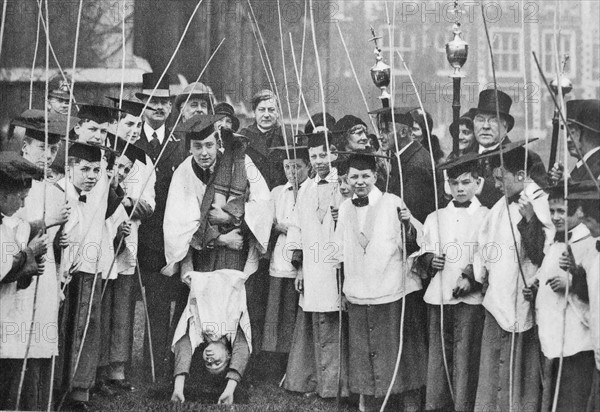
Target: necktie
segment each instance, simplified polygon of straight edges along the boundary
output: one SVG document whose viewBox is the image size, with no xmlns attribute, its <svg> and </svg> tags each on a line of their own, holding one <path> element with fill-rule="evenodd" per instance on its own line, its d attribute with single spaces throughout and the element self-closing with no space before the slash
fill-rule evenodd
<svg viewBox="0 0 600 412">
<path fill-rule="evenodd" d="M 160 145 L 160 142 L 157 135 L 156 131 L 154 131 L 154 132 L 152 135 L 152 139 L 150 142 L 151 145 L 153 149 L 157 149 Z"/>
<path fill-rule="evenodd" d="M 462 202 L 462 203 L 457 201 L 453 201 L 454 206 L 457 208 L 467 208 L 471 205 L 471 201 Z"/>
<path fill-rule="evenodd" d="M 0 214 L 0 224 L 2 224 L 2 221 L 4 217 L 4 215 Z"/>
<path fill-rule="evenodd" d="M 357 197 L 352 199 L 352 202 L 355 207 L 361 207 L 368 206 L 369 202 L 369 198 L 367 197 Z"/>
<path fill-rule="evenodd" d="M 86 203 L 87 199 L 87 196 L 85 195 L 80 195 L 78 199 L 81 202 Z"/>
<path fill-rule="evenodd" d="M 596 250 L 600 252 L 600 241 L 597 241 L 596 244 Z"/>
</svg>

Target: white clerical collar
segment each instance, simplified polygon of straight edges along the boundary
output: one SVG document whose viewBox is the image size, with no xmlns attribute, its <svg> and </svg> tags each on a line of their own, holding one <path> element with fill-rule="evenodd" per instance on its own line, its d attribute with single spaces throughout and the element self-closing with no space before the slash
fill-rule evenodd
<svg viewBox="0 0 600 412">
<path fill-rule="evenodd" d="M 414 140 L 412 140 L 398 152 L 398 156 L 399 156 L 411 146 L 414 142 Z"/>
<path fill-rule="evenodd" d="M 285 183 L 283 189 L 284 191 L 289 189 L 292 188 L 292 185 L 289 181 Z M 298 188 L 301 188 L 305 186 L 310 180 L 310 179 L 306 178 L 302 183 L 298 185 Z"/>
<path fill-rule="evenodd" d="M 272 129 L 273 128 L 269 129 L 264 129 L 257 124 L 257 126 L 258 130 L 262 133 L 265 133 Z"/>
<path fill-rule="evenodd" d="M 600 146 L 589 151 L 584 155 L 582 160 L 580 160 L 576 163 L 575 168 L 579 168 L 582 167 L 584 162 L 588 162 L 586 161 L 594 154 L 600 150 Z"/>
<path fill-rule="evenodd" d="M 383 194 L 377 187 L 373 186 L 372 190 L 369 193 L 367 197 L 369 198 L 369 205 L 373 206 L 374 205 L 382 198 Z M 358 198 L 357 194 L 353 194 L 352 199 L 354 199 Z"/>
<path fill-rule="evenodd" d="M 161 125 L 158 129 L 154 129 L 146 122 L 144 122 L 143 127 L 144 128 L 144 132 L 149 143 L 150 143 L 153 138 L 153 134 L 156 133 L 158 139 L 161 145 L 162 145 L 163 142 L 165 138 L 165 124 Z"/>
<path fill-rule="evenodd" d="M 479 145 L 479 151 L 478 149 L 479 154 L 483 154 L 482 153 L 497 149 L 500 145 L 500 143 L 498 143 L 492 146 L 486 147 Z"/>
<path fill-rule="evenodd" d="M 320 181 L 325 180 L 329 183 L 337 183 L 338 181 L 338 175 L 337 168 L 333 167 L 332 167 L 328 175 L 323 179 L 322 179 L 317 172 L 316 176 L 314 178 L 314 182 L 318 184 Z"/>
<path fill-rule="evenodd" d="M 589 236 L 590 236 L 590 234 L 589 230 L 584 224 L 580 223 L 569 231 L 571 235 L 570 243 L 573 243 L 583 239 Z"/>
</svg>

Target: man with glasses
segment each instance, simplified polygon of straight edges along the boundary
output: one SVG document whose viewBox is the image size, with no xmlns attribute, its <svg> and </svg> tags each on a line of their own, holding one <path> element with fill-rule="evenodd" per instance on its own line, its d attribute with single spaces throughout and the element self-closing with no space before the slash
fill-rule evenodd
<svg viewBox="0 0 600 412">
<path fill-rule="evenodd" d="M 489 89 L 480 92 L 478 106 L 471 109 L 469 113 L 473 119 L 474 132 L 477 143 L 474 149 L 480 154 L 486 153 L 510 142 L 508 134 L 514 126 L 514 118 L 510 114 L 512 100 L 509 95 L 499 90 Z M 484 183 L 482 191 L 478 196 L 481 203 L 490 209 L 504 194 L 495 186 L 491 168 L 485 161 Z M 531 158 L 532 169 L 529 175 L 542 188 L 548 184 L 545 167 L 539 155 L 528 149 L 528 154 Z M 498 105 L 499 119 L 497 115 L 497 107 Z"/>
</svg>

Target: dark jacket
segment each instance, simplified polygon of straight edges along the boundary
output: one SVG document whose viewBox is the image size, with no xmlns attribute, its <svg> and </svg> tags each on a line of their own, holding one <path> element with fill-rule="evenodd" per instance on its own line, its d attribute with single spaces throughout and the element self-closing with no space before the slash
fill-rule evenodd
<svg viewBox="0 0 600 412">
<path fill-rule="evenodd" d="M 285 184 L 287 181 L 283 168 L 282 161 L 277 161 L 278 157 L 268 151 L 270 147 L 286 146 L 281 127 L 276 127 L 264 133 L 260 131 L 255 122 L 253 124 L 238 132 L 248 138 L 248 145 L 246 149 L 246 153 L 251 159 L 257 167 L 266 181 L 270 190 L 277 186 Z M 291 147 L 292 132 L 287 134 L 288 144 Z"/>
<path fill-rule="evenodd" d="M 414 141 L 400 156 L 403 177 L 404 195 L 403 199 L 413 216 L 418 220 L 423 223 L 428 215 L 435 210 L 435 195 L 434 184 L 431 161 L 429 152 L 424 148 L 418 142 Z M 398 163 L 394 157 L 391 162 L 391 171 L 388 190 L 389 192 L 401 197 Z M 438 194 L 443 194 L 444 189 L 442 180 L 439 173 L 437 177 L 438 187 Z"/>
<path fill-rule="evenodd" d="M 586 162 L 595 178 L 593 179 L 597 179 L 600 175 L 600 150 L 597 150 Z M 591 180 L 591 179 L 585 167 L 583 166 L 573 168 L 570 174 L 570 179 L 573 181 L 582 181 Z"/>
<path fill-rule="evenodd" d="M 141 136 L 136 145 L 145 151 L 152 161 L 155 167 L 156 174 L 155 195 L 156 206 L 153 215 L 143 222 L 139 230 L 139 241 L 140 247 L 144 247 L 158 252 L 164 254 L 164 245 L 163 222 L 168 192 L 173 173 L 188 155 L 186 148 L 185 141 L 174 135 L 174 140 L 168 140 L 170 130 L 166 129 L 163 144 L 155 149 L 150 145 L 143 129 L 142 130 Z M 164 145 L 167 145 L 157 165 L 156 161 Z"/>
<path fill-rule="evenodd" d="M 503 196 L 502 190 L 495 187 L 495 181 L 493 175 L 493 170 L 489 165 L 489 158 L 482 160 L 484 168 L 484 182 L 482 192 L 478 197 L 483 206 L 490 208 Z M 541 158 L 536 152 L 529 150 L 528 155 L 531 160 L 531 166 L 528 172 L 529 177 L 541 187 L 546 187 L 549 185 L 549 181 L 546 169 Z M 511 142 L 507 136 L 502 143 L 503 145 Z M 479 151 L 479 145 L 475 145 L 474 151 Z"/>
</svg>

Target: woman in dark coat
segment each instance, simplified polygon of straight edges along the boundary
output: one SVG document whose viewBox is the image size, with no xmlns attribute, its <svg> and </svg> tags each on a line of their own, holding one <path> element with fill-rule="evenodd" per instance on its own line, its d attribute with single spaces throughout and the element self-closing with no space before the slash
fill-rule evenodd
<svg viewBox="0 0 600 412">
<path fill-rule="evenodd" d="M 427 130 L 431 133 L 433 126 L 433 120 L 430 114 L 419 109 L 415 109 L 410 112 L 413 119 L 412 132 L 413 140 L 417 141 L 428 151 L 433 153 L 434 160 L 437 165 L 443 157 L 444 154 L 440 146 L 439 140 L 437 136 L 432 134 L 430 140 L 427 135 Z M 431 149 L 429 143 L 431 139 Z"/>
</svg>

